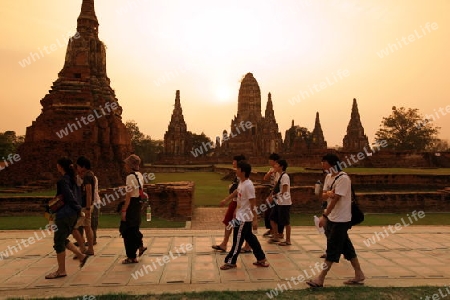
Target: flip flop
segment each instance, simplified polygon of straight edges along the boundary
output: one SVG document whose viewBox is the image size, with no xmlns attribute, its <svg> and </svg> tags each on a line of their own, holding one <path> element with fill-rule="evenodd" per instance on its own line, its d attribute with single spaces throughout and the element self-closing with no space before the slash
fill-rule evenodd
<svg viewBox="0 0 450 300">
<path fill-rule="evenodd" d="M 260 267 L 268 267 L 271 265 L 265 260 L 263 261 L 261 261 L 253 262 L 253 265 Z"/>
<path fill-rule="evenodd" d="M 364 280 L 366 279 L 359 280 L 355 279 L 352 279 L 342 282 L 347 285 L 364 285 Z"/>
<path fill-rule="evenodd" d="M 86 254 L 85 253 L 85 258 L 81 261 L 79 267 L 81 268 L 79 269 L 83 268 L 83 267 L 87 261 L 90 256 Z"/>
<path fill-rule="evenodd" d="M 219 245 L 214 245 L 211 247 L 215 250 L 222 251 L 222 252 L 226 252 L 226 249 L 221 248 Z"/>
<path fill-rule="evenodd" d="M 314 288 L 322 288 L 323 286 L 323 284 L 319 284 L 315 282 L 311 281 L 306 281 L 306 284 L 310 285 L 309 286 L 309 287 Z"/>
<path fill-rule="evenodd" d="M 123 260 L 122 263 L 123 264 L 132 264 L 137 263 L 139 262 L 135 259 L 127 258 Z"/>
<path fill-rule="evenodd" d="M 139 253 L 138 256 L 141 257 L 145 252 L 145 251 L 149 248 L 145 247 L 141 250 L 142 249 L 139 249 Z"/>
<path fill-rule="evenodd" d="M 235 264 L 229 264 L 227 263 L 223 265 L 219 268 L 222 270 L 227 270 L 232 269 L 237 267 L 237 265 Z"/>
<path fill-rule="evenodd" d="M 60 274 L 56 272 L 52 272 L 54 273 L 47 274 L 45 277 L 45 279 L 53 279 L 65 277 L 68 275 L 66 274 Z"/>
<path fill-rule="evenodd" d="M 244 253 L 244 254 L 248 253 L 252 253 L 252 250 L 242 249 L 241 249 L 240 253 Z"/>
<path fill-rule="evenodd" d="M 277 244 L 280 246 L 288 246 L 293 245 L 289 242 L 281 242 Z"/>
</svg>

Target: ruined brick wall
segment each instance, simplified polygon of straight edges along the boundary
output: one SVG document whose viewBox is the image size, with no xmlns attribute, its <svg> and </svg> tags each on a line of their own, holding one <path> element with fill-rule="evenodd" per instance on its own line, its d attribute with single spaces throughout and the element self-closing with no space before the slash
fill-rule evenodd
<svg viewBox="0 0 450 300">
<path fill-rule="evenodd" d="M 366 213 L 409 213 L 415 210 L 422 210 L 426 212 L 450 212 L 450 193 L 436 192 L 387 192 L 383 193 L 357 193 L 358 202 L 362 210 Z M 305 186 L 293 186 L 291 189 L 291 196 L 293 203 L 291 210 L 292 213 L 301 213 L 322 214 L 321 206 L 322 200 L 317 197 L 314 193 L 314 188 Z M 260 206 L 265 203 L 265 199 L 269 193 L 269 187 L 260 185 L 255 186 L 256 192 L 257 205 Z"/>
<path fill-rule="evenodd" d="M 193 199 L 195 187 L 194 182 L 170 182 L 172 183 L 146 185 L 144 187 L 150 198 L 150 204 L 152 208 L 152 215 L 169 220 L 180 221 L 186 221 L 191 220 L 194 207 Z M 25 197 L 23 196 L 14 196 L 12 197 L 4 197 L 0 198 L 0 215 L 4 216 L 23 215 L 42 215 L 44 211 L 43 205 L 52 197 L 34 196 Z M 118 204 L 125 199 L 117 189 L 108 189 L 100 192 L 100 196 L 103 203 L 101 207 L 101 212 L 108 214 L 115 214 Z"/>
</svg>

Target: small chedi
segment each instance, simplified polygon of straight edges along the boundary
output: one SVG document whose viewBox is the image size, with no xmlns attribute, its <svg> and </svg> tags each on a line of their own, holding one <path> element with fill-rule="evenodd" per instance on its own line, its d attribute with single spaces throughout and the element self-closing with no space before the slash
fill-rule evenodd
<svg viewBox="0 0 450 300">
<path fill-rule="evenodd" d="M 131 153 L 131 139 L 121 118 L 122 108 L 119 104 L 106 72 L 106 46 L 98 39 L 98 28 L 99 24 L 95 13 L 93 0 L 83 0 L 80 14 L 77 20 L 77 32 L 68 42 L 64 65 L 48 94 L 41 100 L 42 112 L 27 130 L 24 143 L 19 149 L 21 161 L 0 172 L 0 179 L 3 184 L 28 184 L 44 177 L 49 180 L 56 175 L 56 161 L 61 156 L 67 156 L 74 160 L 81 155 L 88 157 L 91 161 L 102 186 L 111 186 L 123 184 L 122 163 L 123 159 Z"/>
</svg>

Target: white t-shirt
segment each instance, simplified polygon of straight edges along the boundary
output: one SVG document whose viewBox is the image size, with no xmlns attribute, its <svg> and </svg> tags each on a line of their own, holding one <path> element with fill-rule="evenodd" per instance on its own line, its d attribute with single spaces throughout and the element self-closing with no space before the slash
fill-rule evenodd
<svg viewBox="0 0 450 300">
<path fill-rule="evenodd" d="M 239 183 L 237 190 L 237 198 L 236 219 L 245 222 L 249 222 L 253 221 L 253 214 L 251 206 L 249 199 L 256 199 L 254 185 L 250 179 L 247 179 Z"/>
<path fill-rule="evenodd" d="M 291 195 L 290 194 L 290 179 L 288 174 L 284 173 L 281 178 L 280 181 L 280 191 L 276 196 L 278 206 L 279 205 L 292 205 Z M 287 192 L 283 193 L 283 186 L 286 185 L 288 186 Z"/>
<path fill-rule="evenodd" d="M 324 184 L 324 192 L 327 191 L 334 190 L 335 194 L 341 196 L 341 197 L 337 202 L 330 214 L 329 212 L 328 218 L 330 221 L 337 222 L 347 222 L 351 221 L 351 180 L 345 172 L 341 172 L 333 177 L 329 174 L 327 174 Z M 329 197 L 327 200 L 328 204 L 333 200 Z M 333 182 L 337 176 L 339 176 L 334 183 Z"/>
<path fill-rule="evenodd" d="M 126 184 L 127 188 L 126 189 L 126 193 L 131 192 L 131 197 L 139 197 L 139 185 L 134 174 L 129 174 L 126 178 Z M 135 173 L 138 177 L 142 188 L 143 188 L 143 181 L 144 183 L 143 175 L 139 172 L 135 172 Z"/>
</svg>

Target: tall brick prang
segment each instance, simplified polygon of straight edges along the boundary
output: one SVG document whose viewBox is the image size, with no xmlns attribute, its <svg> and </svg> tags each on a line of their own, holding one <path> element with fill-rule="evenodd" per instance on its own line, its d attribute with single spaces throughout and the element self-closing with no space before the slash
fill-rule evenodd
<svg viewBox="0 0 450 300">
<path fill-rule="evenodd" d="M 98 37 L 98 28 L 99 24 L 94 10 L 94 0 L 83 0 L 80 14 L 77 20 L 77 33 L 69 39 L 63 68 L 59 73 L 48 94 L 41 100 L 42 110 L 40 114 L 31 126 L 27 127 L 25 141 L 19 150 L 21 161 L 0 173 L 0 179 L 7 184 L 22 184 L 37 180 L 43 176 L 47 178 L 56 177 L 56 160 L 63 155 L 75 160 L 79 155 L 84 155 L 90 159 L 101 186 L 113 186 L 123 183 L 123 159 L 132 152 L 130 137 L 122 120 L 122 108 L 119 104 L 106 72 L 106 48 L 104 44 Z"/>
</svg>

